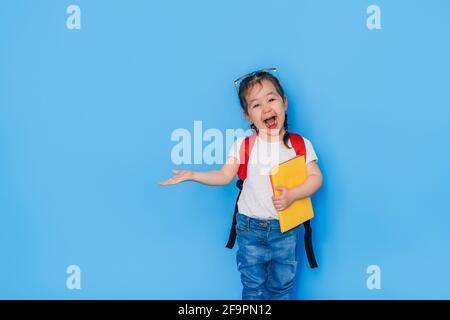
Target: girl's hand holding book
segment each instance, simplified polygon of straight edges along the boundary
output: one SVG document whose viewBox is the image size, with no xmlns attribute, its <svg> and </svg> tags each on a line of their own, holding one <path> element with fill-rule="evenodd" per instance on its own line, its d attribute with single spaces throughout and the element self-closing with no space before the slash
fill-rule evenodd
<svg viewBox="0 0 450 320">
<path fill-rule="evenodd" d="M 272 200 L 275 207 L 277 211 L 282 211 L 289 207 L 290 205 L 293 201 L 294 200 L 291 194 L 290 189 L 287 188 L 282 186 L 278 186 L 274 188 L 280 191 L 281 193 L 277 196 L 272 196 Z"/>
</svg>

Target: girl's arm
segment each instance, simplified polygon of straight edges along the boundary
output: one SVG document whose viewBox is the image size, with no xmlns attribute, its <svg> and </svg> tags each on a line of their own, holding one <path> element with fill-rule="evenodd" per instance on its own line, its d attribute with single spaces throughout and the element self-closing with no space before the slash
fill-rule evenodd
<svg viewBox="0 0 450 320">
<path fill-rule="evenodd" d="M 238 160 L 234 157 L 228 157 L 226 162 L 220 170 L 214 170 L 205 172 L 186 170 L 171 170 L 176 175 L 171 178 L 165 181 L 158 183 L 162 186 L 173 185 L 185 181 L 195 181 L 207 185 L 216 186 L 227 185 L 233 180 L 237 173 L 239 166 Z"/>
<path fill-rule="evenodd" d="M 294 200 L 302 199 L 310 196 L 316 192 L 322 185 L 323 178 L 319 167 L 316 161 L 311 161 L 306 166 L 307 170 L 307 174 L 308 178 L 306 179 L 304 183 L 297 187 L 291 189 L 293 201 Z"/>
<path fill-rule="evenodd" d="M 281 194 L 278 196 L 273 196 L 272 200 L 275 207 L 279 212 L 287 208 L 293 201 L 305 198 L 310 196 L 316 192 L 322 185 L 323 178 L 319 167 L 315 161 L 307 163 L 307 174 L 308 176 L 304 183 L 294 188 L 289 189 L 282 186 L 278 186 L 274 189 L 280 190 Z"/>
</svg>

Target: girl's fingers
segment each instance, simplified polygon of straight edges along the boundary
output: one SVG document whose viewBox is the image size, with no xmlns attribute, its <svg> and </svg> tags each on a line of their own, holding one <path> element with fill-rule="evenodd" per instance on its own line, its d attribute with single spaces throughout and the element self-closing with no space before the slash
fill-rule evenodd
<svg viewBox="0 0 450 320">
<path fill-rule="evenodd" d="M 179 183 L 185 180 L 185 171 L 183 170 L 178 170 L 174 169 L 170 171 L 175 174 L 177 175 L 165 181 L 161 182 L 160 181 L 160 185 L 171 185 Z"/>
<path fill-rule="evenodd" d="M 181 182 L 183 180 L 181 178 L 177 177 L 170 179 L 172 180 L 172 184 L 176 184 Z"/>
<path fill-rule="evenodd" d="M 281 204 L 278 203 L 274 205 L 276 209 L 282 211 L 280 210 L 284 210 L 285 206 Z"/>
<path fill-rule="evenodd" d="M 160 185 L 171 185 L 175 183 L 175 180 L 172 178 L 165 181 L 161 182 L 160 181 Z"/>
</svg>

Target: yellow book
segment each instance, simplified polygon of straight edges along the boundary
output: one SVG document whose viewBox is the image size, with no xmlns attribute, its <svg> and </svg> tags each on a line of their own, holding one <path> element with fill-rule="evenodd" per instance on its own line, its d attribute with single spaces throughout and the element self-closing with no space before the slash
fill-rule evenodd
<svg viewBox="0 0 450 320">
<path fill-rule="evenodd" d="M 275 197 L 279 195 L 280 191 L 275 189 L 275 187 L 280 186 L 291 188 L 295 187 L 301 184 L 306 180 L 307 176 L 305 157 L 302 155 L 281 163 L 278 165 L 273 167 L 269 172 L 270 180 Z M 314 217 L 311 199 L 312 198 L 308 197 L 303 199 L 293 201 L 286 209 L 278 212 L 280 226 L 281 232 L 285 232 L 293 228 Z"/>
</svg>

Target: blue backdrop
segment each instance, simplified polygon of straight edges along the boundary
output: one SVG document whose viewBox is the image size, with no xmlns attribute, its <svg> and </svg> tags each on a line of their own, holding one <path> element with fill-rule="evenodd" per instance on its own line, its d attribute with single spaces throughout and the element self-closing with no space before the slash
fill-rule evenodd
<svg viewBox="0 0 450 320">
<path fill-rule="evenodd" d="M 172 176 L 170 169 L 212 170 L 220 168 L 220 164 L 173 165 L 171 133 L 181 127 L 193 133 L 194 121 L 202 121 L 203 129 L 249 128 L 240 110 L 232 80 L 245 73 L 259 68 L 277 66 L 289 101 L 290 128 L 313 141 L 324 176 L 324 187 L 314 195 L 314 239 L 319 268 L 310 270 L 301 247 L 301 265 L 295 285 L 298 299 L 359 299 L 450 298 L 449 209 L 447 183 L 450 179 L 450 66 L 449 57 L 450 3 L 444 0 L 390 1 L 334 1 L 330 0 L 276 1 L 23 1 L 2 1 L 0 20 L 0 298 L 112 299 L 240 299 L 241 287 L 233 250 L 225 249 L 237 189 L 233 183 L 224 187 L 212 187 L 190 182 L 163 188 L 157 183 Z M 373 3 L 380 6 L 382 29 L 368 30 L 366 8 Z M 68 265 L 81 267 L 81 290 L 69 290 L 66 286 Z M 75 3 L 81 10 L 81 29 L 68 30 L 66 8 Z M 366 285 L 370 264 L 381 268 L 381 290 L 369 290 Z"/>
</svg>

